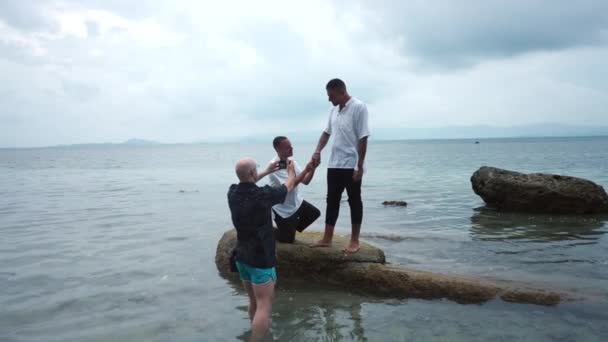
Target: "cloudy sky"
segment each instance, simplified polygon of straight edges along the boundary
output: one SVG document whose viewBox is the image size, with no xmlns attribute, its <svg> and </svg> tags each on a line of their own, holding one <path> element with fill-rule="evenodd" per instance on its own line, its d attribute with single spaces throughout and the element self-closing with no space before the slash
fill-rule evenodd
<svg viewBox="0 0 608 342">
<path fill-rule="evenodd" d="M 502 126 L 554 123 L 573 125 L 608 126 L 608 1 L 525 0 L 447 1 L 358 1 L 342 0 L 276 1 L 133 1 L 117 0 L 0 1 L 0 146 L 34 146 L 94 142 L 120 142 L 134 137 L 165 142 L 219 141 L 256 135 L 322 131 L 329 108 L 323 85 L 336 76 L 346 80 L 350 93 L 368 103 L 371 129 L 485 125 Z"/>
</svg>

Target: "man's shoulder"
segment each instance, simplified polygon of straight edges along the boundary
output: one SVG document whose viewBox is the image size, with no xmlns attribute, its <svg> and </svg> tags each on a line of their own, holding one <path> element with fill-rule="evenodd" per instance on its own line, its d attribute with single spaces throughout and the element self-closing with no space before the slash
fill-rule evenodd
<svg viewBox="0 0 608 342">
<path fill-rule="evenodd" d="M 284 190 L 285 189 L 286 191 L 286 186 L 283 184 L 282 184 L 278 186 L 273 186 L 269 184 L 268 184 L 261 187 L 258 187 L 258 191 L 264 193 L 269 193 L 280 192 Z"/>
<path fill-rule="evenodd" d="M 366 104 L 358 98 L 352 97 L 352 104 L 354 108 L 365 108 L 366 106 Z"/>
<path fill-rule="evenodd" d="M 227 196 L 229 204 L 231 204 L 237 197 L 237 188 L 238 188 L 237 184 L 231 184 L 227 192 Z"/>
<path fill-rule="evenodd" d="M 242 184 L 231 184 L 229 188 L 228 193 L 230 195 L 245 194 L 255 192 L 260 190 L 261 188 L 256 184 L 244 184 L 240 183 Z"/>
<path fill-rule="evenodd" d="M 270 200 L 271 204 L 275 204 L 278 202 L 283 202 L 285 197 L 288 192 L 287 187 L 283 184 L 274 187 L 269 185 L 262 186 L 259 193 L 262 199 L 266 200 Z"/>
</svg>

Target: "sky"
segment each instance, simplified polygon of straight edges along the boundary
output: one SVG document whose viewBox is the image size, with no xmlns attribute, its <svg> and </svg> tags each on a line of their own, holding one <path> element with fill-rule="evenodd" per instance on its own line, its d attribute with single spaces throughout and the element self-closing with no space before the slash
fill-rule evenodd
<svg viewBox="0 0 608 342">
<path fill-rule="evenodd" d="M 367 104 L 371 133 L 404 128 L 403 138 L 420 128 L 483 126 L 501 127 L 552 124 L 565 125 L 608 126 L 608 1 L 525 0 L 395 1 L 384 0 L 230 1 L 29 0 L 0 2 L 0 147 L 23 147 L 102 142 L 120 142 L 134 137 L 169 143 L 234 140 L 260 136 L 320 134 L 325 125 L 330 107 L 324 88 L 328 80 L 337 76 L 345 81 L 350 93 Z"/>
</svg>

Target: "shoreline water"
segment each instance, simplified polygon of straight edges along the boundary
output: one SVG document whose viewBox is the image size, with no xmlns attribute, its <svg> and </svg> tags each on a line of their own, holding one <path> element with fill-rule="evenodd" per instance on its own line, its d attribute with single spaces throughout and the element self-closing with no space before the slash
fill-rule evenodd
<svg viewBox="0 0 608 342">
<path fill-rule="evenodd" d="M 263 144 L 203 145 L 25 150 L 0 150 L 0 225 L 4 237 L 0 242 L 0 340 L 58 341 L 95 340 L 233 340 L 247 330 L 246 297 L 218 274 L 213 259 L 217 241 L 231 223 L 225 197 L 235 159 L 247 154 L 263 162 L 273 157 L 272 147 Z M 552 308 L 491 302 L 482 305 L 464 306 L 440 300 L 380 300 L 309 284 L 278 292 L 272 331 L 278 340 L 342 339 L 423 340 L 449 336 L 454 340 L 603 340 L 608 338 L 606 280 L 608 276 L 608 220 L 567 220 L 557 216 L 506 214 L 476 211 L 484 203 L 472 191 L 469 178 L 479 166 L 488 164 L 519 171 L 560 173 L 589 179 L 601 185 L 608 185 L 608 139 L 559 139 L 547 141 L 516 141 L 474 144 L 469 141 L 454 143 L 370 143 L 363 187 L 364 217 L 362 233 L 386 252 L 388 262 L 431 271 L 510 279 L 597 295 L 597 303 L 565 303 Z M 322 168 L 309 187 L 301 189 L 305 198 L 324 211 L 325 174 Z M 295 159 L 307 159 L 315 146 L 294 142 Z M 335 233 L 348 235 L 348 206 L 344 205 Z M 407 208 L 384 207 L 382 200 L 407 200 Z M 322 231 L 322 221 L 317 221 L 309 230 Z M 384 239 L 379 236 L 399 236 L 403 239 Z"/>
</svg>

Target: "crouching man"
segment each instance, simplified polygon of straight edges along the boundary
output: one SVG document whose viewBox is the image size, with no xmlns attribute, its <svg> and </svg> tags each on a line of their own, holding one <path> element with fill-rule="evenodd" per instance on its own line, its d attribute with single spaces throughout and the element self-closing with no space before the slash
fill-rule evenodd
<svg viewBox="0 0 608 342">
<path fill-rule="evenodd" d="M 304 199 L 299 190 L 299 186 L 295 186 L 293 190 L 288 193 L 284 202 L 273 206 L 273 211 L 275 215 L 275 222 L 278 228 L 276 239 L 281 242 L 290 243 L 294 242 L 296 231 L 301 232 L 313 223 L 320 215 L 320 210 Z M 273 146 L 277 154 L 270 162 L 280 165 L 279 170 L 269 174 L 269 182 L 271 186 L 276 187 L 286 183 L 288 179 L 288 171 L 285 167 L 289 158 L 293 157 L 293 148 L 289 139 L 284 136 L 279 136 L 273 139 Z M 306 172 L 300 183 L 308 185 L 312 179 L 316 168 L 313 163 L 309 163 L 306 169 L 311 171 Z M 296 176 L 300 175 L 302 171 L 296 161 L 292 160 Z"/>
</svg>

